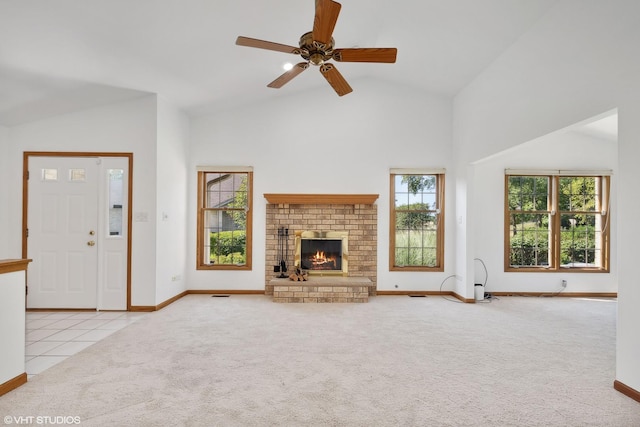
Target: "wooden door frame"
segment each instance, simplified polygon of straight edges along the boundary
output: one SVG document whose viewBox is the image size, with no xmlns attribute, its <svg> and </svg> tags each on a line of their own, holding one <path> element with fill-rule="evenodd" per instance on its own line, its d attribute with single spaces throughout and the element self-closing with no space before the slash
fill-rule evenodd
<svg viewBox="0 0 640 427">
<path fill-rule="evenodd" d="M 127 261 L 126 272 L 127 280 L 126 303 L 127 311 L 131 311 L 131 279 L 132 217 L 133 195 L 133 153 L 115 152 L 57 152 L 35 151 L 25 151 L 23 154 L 23 170 L 22 213 L 22 258 L 26 259 L 27 255 L 28 213 L 28 181 L 29 177 L 28 168 L 30 157 L 90 157 L 94 158 L 101 157 L 119 157 L 128 159 L 128 201 L 127 224 Z"/>
</svg>

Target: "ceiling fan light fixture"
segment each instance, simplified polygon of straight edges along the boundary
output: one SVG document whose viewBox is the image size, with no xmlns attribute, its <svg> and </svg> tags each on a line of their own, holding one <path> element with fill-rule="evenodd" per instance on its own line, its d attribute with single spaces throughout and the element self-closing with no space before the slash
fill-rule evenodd
<svg viewBox="0 0 640 427">
<path fill-rule="evenodd" d="M 319 66 L 323 64 L 325 61 L 325 57 L 326 56 L 321 53 L 317 52 L 312 54 L 309 57 L 309 62 L 313 65 Z"/>
</svg>

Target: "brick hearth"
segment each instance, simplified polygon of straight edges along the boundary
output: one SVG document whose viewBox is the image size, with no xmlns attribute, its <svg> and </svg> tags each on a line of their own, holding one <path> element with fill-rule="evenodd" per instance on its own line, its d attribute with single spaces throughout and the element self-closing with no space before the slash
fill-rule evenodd
<svg viewBox="0 0 640 427">
<path fill-rule="evenodd" d="M 373 285 L 368 278 L 360 277 L 311 277 L 308 281 L 298 282 L 280 278 L 272 279 L 270 282 L 274 289 L 273 294 L 273 301 L 285 303 L 363 303 L 368 302 L 369 290 Z"/>
<path fill-rule="evenodd" d="M 357 277 L 369 279 L 371 283 L 367 287 L 369 296 L 376 294 L 377 267 L 377 207 L 374 203 L 378 195 L 353 195 L 341 194 L 337 195 L 291 194 L 264 194 L 269 203 L 266 208 L 266 245 L 265 290 L 266 295 L 274 295 L 274 280 L 279 273 L 274 273 L 274 266 L 278 265 L 278 228 L 283 227 L 289 229 L 289 251 L 286 263 L 289 268 L 293 268 L 295 235 L 295 230 L 342 231 L 349 231 L 349 277 Z M 291 282 L 291 286 L 301 286 L 301 282 Z"/>
</svg>

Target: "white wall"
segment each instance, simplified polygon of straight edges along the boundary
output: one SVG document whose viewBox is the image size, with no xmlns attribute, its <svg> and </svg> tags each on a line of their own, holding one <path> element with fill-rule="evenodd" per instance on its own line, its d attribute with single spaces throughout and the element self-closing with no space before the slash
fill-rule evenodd
<svg viewBox="0 0 640 427">
<path fill-rule="evenodd" d="M 411 88 L 398 87 L 364 79 L 351 82 L 355 92 L 344 97 L 337 97 L 330 87 L 322 87 L 314 92 L 275 98 L 267 104 L 197 118 L 192 121 L 192 144 L 190 149 L 189 214 L 189 230 L 195 230 L 196 165 L 248 165 L 254 167 L 254 215 L 253 270 L 246 272 L 208 271 L 192 271 L 189 275 L 189 289 L 264 289 L 265 237 L 266 193 L 378 193 L 378 289 L 419 289 L 437 289 L 447 273 L 388 272 L 389 222 L 389 169 L 393 167 L 449 167 L 451 163 L 451 104 L 449 99 L 416 92 Z M 446 244 L 447 251 L 446 264 L 447 272 L 453 272 L 453 240 L 450 235 Z M 195 265 L 195 233 L 189 232 L 189 270 Z M 452 224 L 452 209 L 447 211 L 446 223 Z M 452 192 L 448 191 L 449 200 L 453 201 Z"/>
<path fill-rule="evenodd" d="M 631 97 L 621 103 L 619 118 L 619 144 L 618 204 L 618 260 L 619 276 L 616 369 L 618 380 L 640 393 L 640 335 L 637 328 L 640 323 L 640 288 L 638 281 L 638 261 L 640 257 L 640 249 L 637 243 L 640 239 L 640 231 L 637 226 L 640 201 L 637 185 L 640 175 L 638 165 L 640 161 L 640 121 L 640 90 L 635 90 Z"/>
<path fill-rule="evenodd" d="M 25 373 L 25 275 L 26 271 L 18 271 L 0 274 L 0 341 L 2 345 L 0 349 L 0 385 L 12 380 Z"/>
<path fill-rule="evenodd" d="M 616 171 L 618 162 L 617 143 L 586 136 L 570 131 L 561 131 L 534 141 L 526 143 L 475 164 L 473 179 L 474 187 L 474 209 L 469 216 L 469 225 L 475 234 L 474 257 L 482 260 L 486 265 L 490 279 L 487 284 L 486 292 L 556 292 L 562 290 L 561 281 L 567 279 L 568 285 L 564 292 L 617 292 L 617 267 L 614 263 L 609 274 L 591 274 L 562 272 L 541 274 L 537 273 L 504 272 L 504 172 L 505 168 L 526 169 L 587 169 L 610 170 Z M 474 265 L 474 283 L 484 283 L 485 271 L 479 260 Z M 616 235 L 617 221 L 614 215 L 609 224 L 612 236 Z M 611 260 L 617 260 L 617 249 L 614 244 L 611 250 Z M 612 199 L 615 200 L 615 178 L 612 183 Z"/>
<path fill-rule="evenodd" d="M 134 152 L 133 183 L 133 212 L 148 212 L 149 222 L 133 222 L 132 273 L 132 305 L 155 305 L 156 236 L 156 96 L 149 96 L 130 101 L 85 110 L 18 126 L 11 128 L 9 147 L 6 158 L 7 169 L 6 176 L 7 199 L 9 208 L 8 222 L 11 226 L 7 233 L 9 252 L 12 256 L 21 254 L 22 182 L 22 151 L 128 152 Z"/>
<path fill-rule="evenodd" d="M 640 322 L 640 292 L 637 285 L 637 261 L 640 257 L 640 229 L 636 225 L 640 199 L 634 196 L 637 191 L 640 130 L 640 58 L 636 53 L 640 42 L 640 27 L 636 24 L 640 12 L 640 3 L 634 0 L 599 1 L 595 0 L 566 0 L 560 2 L 536 25 L 466 88 L 454 101 L 454 141 L 461 165 L 468 164 L 615 108 L 619 110 L 619 158 L 617 182 L 617 228 L 622 231 L 612 237 L 612 243 L 616 245 L 619 299 L 618 310 L 617 379 L 636 390 L 640 390 L 640 337 L 637 333 L 637 326 Z M 467 296 L 473 295 L 473 271 L 466 267 L 469 259 L 457 259 L 458 273 L 464 280 L 464 291 Z M 463 245 L 469 254 L 474 254 L 474 235 L 457 238 L 456 245 Z M 466 199 L 458 208 L 461 212 L 473 211 L 475 194 L 467 194 Z M 459 179 L 463 182 L 469 179 L 465 171 L 459 167 Z"/>
<path fill-rule="evenodd" d="M 8 235 L 11 227 L 8 218 L 9 211 L 8 200 L 8 163 L 9 141 L 9 131 L 6 127 L 0 126 L 0 259 L 16 258 L 20 258 L 21 251 L 10 253 L 9 248 Z"/>
<path fill-rule="evenodd" d="M 187 234 L 189 230 L 187 223 L 188 157 L 189 122 L 186 116 L 160 96 L 158 100 L 157 167 L 157 205 L 156 218 L 157 222 L 156 259 L 156 305 L 166 301 L 187 289 L 186 273 L 187 245 Z"/>
</svg>

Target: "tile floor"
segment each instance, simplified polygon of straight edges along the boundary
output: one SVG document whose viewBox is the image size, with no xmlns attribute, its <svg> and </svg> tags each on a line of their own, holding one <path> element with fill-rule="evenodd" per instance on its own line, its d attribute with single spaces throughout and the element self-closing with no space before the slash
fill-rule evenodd
<svg viewBox="0 0 640 427">
<path fill-rule="evenodd" d="M 26 312 L 26 371 L 28 379 L 38 374 L 106 337 L 138 320 L 148 313 L 114 312 Z"/>
</svg>

